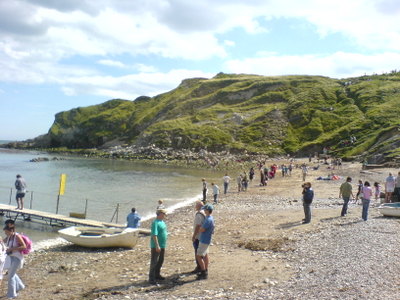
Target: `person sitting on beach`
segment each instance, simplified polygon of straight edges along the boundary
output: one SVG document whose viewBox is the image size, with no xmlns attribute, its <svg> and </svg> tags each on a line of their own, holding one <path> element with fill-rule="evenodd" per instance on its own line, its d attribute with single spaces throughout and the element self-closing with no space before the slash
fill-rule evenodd
<svg viewBox="0 0 400 300">
<path fill-rule="evenodd" d="M 128 214 L 127 219 L 127 227 L 130 228 L 136 228 L 140 227 L 140 223 L 141 217 L 136 213 L 136 209 L 134 208 L 132 208 L 130 214 Z"/>
<path fill-rule="evenodd" d="M 202 271 L 197 275 L 197 280 L 207 279 L 208 275 L 209 257 L 208 252 L 214 230 L 215 225 L 213 217 L 211 215 L 213 211 L 213 206 L 208 204 L 204 208 L 204 212 L 206 216 L 204 221 L 200 229 L 199 248 L 198 246 L 196 257 Z"/>
</svg>

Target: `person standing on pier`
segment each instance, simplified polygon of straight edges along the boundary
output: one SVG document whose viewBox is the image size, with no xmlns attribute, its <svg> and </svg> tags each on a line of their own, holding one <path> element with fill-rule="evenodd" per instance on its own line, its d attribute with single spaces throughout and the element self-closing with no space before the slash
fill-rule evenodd
<svg viewBox="0 0 400 300">
<path fill-rule="evenodd" d="M 167 240 L 167 227 L 164 221 L 166 214 L 166 209 L 160 209 L 156 211 L 157 216 L 151 226 L 151 238 L 150 242 L 151 252 L 151 256 L 149 276 L 149 284 L 157 284 L 157 280 L 163 280 L 165 279 L 160 273 L 164 260 L 165 251 Z"/>
<path fill-rule="evenodd" d="M 15 209 L 20 209 L 21 211 L 24 207 L 24 199 L 26 191 L 26 186 L 27 186 L 25 181 L 20 174 L 16 175 L 15 187 L 17 191 L 16 194 L 17 208 Z"/>
</svg>

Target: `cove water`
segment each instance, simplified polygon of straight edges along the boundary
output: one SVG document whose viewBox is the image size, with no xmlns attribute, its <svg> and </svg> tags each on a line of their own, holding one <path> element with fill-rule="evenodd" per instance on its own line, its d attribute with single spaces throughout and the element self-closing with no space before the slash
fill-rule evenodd
<svg viewBox="0 0 400 300">
<path fill-rule="evenodd" d="M 62 160 L 53 160 L 54 156 L 45 153 L 0 149 L 0 203 L 5 204 L 16 205 L 14 183 L 18 173 L 27 181 L 27 192 L 24 203 L 24 207 L 47 212 L 56 213 L 57 201 L 61 173 L 67 175 L 65 194 L 60 196 L 58 213 L 68 216 L 70 212 L 84 213 L 86 198 L 88 202 L 86 218 L 100 221 L 111 222 L 112 217 L 115 224 L 117 215 L 116 209 L 119 204 L 118 217 L 118 224 L 125 224 L 127 215 L 134 206 L 143 219 L 154 217 L 158 199 L 162 199 L 167 209 L 172 210 L 201 198 L 201 191 L 202 187 L 201 178 L 206 177 L 210 185 L 213 180 L 222 188 L 222 173 L 208 170 L 200 170 L 164 165 L 154 165 L 145 163 L 117 160 L 96 159 L 55 155 Z M 21 220 L 17 222 L 17 229 L 29 235 L 35 241 L 57 237 L 57 229 L 34 222 L 25 222 Z M 30 159 L 48 157 L 50 161 L 30 162 Z M 1 217 L 0 222 L 4 223 L 6 217 Z"/>
</svg>

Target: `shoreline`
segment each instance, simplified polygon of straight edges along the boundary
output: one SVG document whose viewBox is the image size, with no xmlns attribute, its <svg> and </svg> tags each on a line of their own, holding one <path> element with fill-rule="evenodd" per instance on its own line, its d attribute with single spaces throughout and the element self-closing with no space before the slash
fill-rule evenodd
<svg viewBox="0 0 400 300">
<path fill-rule="evenodd" d="M 167 279 L 158 286 L 147 285 L 149 255 L 149 238 L 143 238 L 133 250 L 113 249 L 86 249 L 69 244 L 38 251 L 28 256 L 26 265 L 20 272 L 21 277 L 28 285 L 28 289 L 20 293 L 20 299 L 148 299 L 302 299 L 329 298 L 352 299 L 369 295 L 369 299 L 381 299 L 377 295 L 385 295 L 385 299 L 398 299 L 400 295 L 394 284 L 399 265 L 397 252 L 390 248 L 396 245 L 400 224 L 398 219 L 382 218 L 373 204 L 370 209 L 370 220 L 361 223 L 361 205 L 350 204 L 348 217 L 339 217 L 342 202 L 338 197 L 338 188 L 347 174 L 351 174 L 355 180 L 362 176 L 367 179 L 385 175 L 386 169 L 366 174 L 360 173 L 360 164 L 346 164 L 338 173 L 343 179 L 336 181 L 316 181 L 316 177 L 324 175 L 329 170 L 321 169 L 310 174 L 310 179 L 316 192 L 316 199 L 313 205 L 313 218 L 311 224 L 302 225 L 301 180 L 299 170 L 295 170 L 292 177 L 272 179 L 266 187 L 260 187 L 254 180 L 247 192 L 236 193 L 233 181 L 230 187 L 230 194 L 220 196 L 220 203 L 216 205 L 213 214 L 216 221 L 216 229 L 210 249 L 210 261 L 209 280 L 196 281 L 194 276 L 188 273 L 194 268 L 194 256 L 191 240 L 192 225 L 194 212 L 192 206 L 180 207 L 166 218 L 169 236 L 165 260 L 162 272 Z M 378 274 L 387 281 L 388 291 L 384 290 L 380 280 L 364 282 L 368 276 L 362 276 L 364 271 L 357 269 L 362 263 L 363 255 L 351 255 L 365 252 L 364 246 L 370 251 L 367 274 Z M 374 243 L 374 235 L 380 238 L 390 237 L 391 243 Z M 328 280 L 333 276 L 351 278 L 345 282 Z M 394 257 L 380 255 L 376 257 L 372 253 L 393 253 Z M 321 293 L 311 286 L 315 284 L 323 286 Z M 151 224 L 149 219 L 141 224 L 145 228 Z M 334 265 L 341 261 L 346 261 L 348 265 L 341 263 L 339 269 Z M 342 251 L 352 259 L 340 257 Z M 359 272 L 354 275 L 351 268 Z"/>
</svg>

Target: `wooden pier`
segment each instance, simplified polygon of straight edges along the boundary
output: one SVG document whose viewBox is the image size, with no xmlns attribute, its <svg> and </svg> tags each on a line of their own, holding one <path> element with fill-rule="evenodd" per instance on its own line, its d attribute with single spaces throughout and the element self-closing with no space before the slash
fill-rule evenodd
<svg viewBox="0 0 400 300">
<path fill-rule="evenodd" d="M 56 214 L 40 211 L 29 209 L 18 210 L 13 206 L 2 204 L 0 204 L 0 215 L 4 215 L 8 218 L 16 220 L 16 219 L 20 218 L 25 221 L 38 221 L 47 225 L 64 227 L 77 225 L 81 226 L 102 227 L 113 227 L 122 228 L 126 226 L 124 225 L 115 223 L 111 223 L 93 220 L 83 219 L 65 216 L 64 215 Z"/>
</svg>

